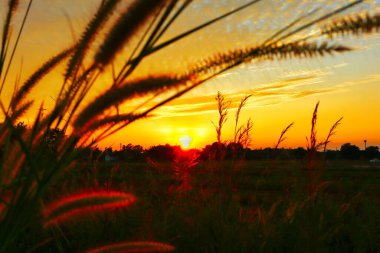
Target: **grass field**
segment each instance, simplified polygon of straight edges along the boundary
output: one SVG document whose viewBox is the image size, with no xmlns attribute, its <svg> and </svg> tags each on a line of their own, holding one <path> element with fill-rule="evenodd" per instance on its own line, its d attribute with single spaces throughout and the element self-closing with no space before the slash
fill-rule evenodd
<svg viewBox="0 0 380 253">
<path fill-rule="evenodd" d="M 93 245 L 138 239 L 164 241 L 174 245 L 179 252 L 378 252 L 380 248 L 380 183 L 380 166 L 362 162 L 341 161 L 323 162 L 317 165 L 318 170 L 311 173 L 304 161 L 281 161 L 259 162 L 225 161 L 223 162 L 204 162 L 192 167 L 187 189 L 180 188 L 181 182 L 171 169 L 175 166 L 169 163 L 154 164 L 140 163 L 96 163 L 90 167 L 88 163 L 78 164 L 81 170 L 73 170 L 65 177 L 67 182 L 60 182 L 61 187 L 50 193 L 55 197 L 85 188 L 90 189 L 105 188 L 133 193 L 138 199 L 137 203 L 125 209 L 119 209 L 112 212 L 90 214 L 62 225 L 66 237 L 59 238 L 65 251 L 72 249 L 85 249 Z M 315 182 L 314 191 L 310 191 L 311 182 Z M 47 251 L 52 250 L 47 243 Z"/>
<path fill-rule="evenodd" d="M 270 162 L 214 161 L 228 158 L 222 135 L 230 104 L 219 91 L 217 97 L 219 121 L 214 124 L 218 141 L 209 147 L 210 162 L 199 162 L 196 153 L 180 151 L 171 163 L 160 163 L 151 160 L 143 163 L 113 163 L 95 162 L 88 158 L 102 141 L 140 119 L 153 123 L 157 110 L 213 79 L 245 66 L 261 68 L 261 62 L 296 58 L 307 59 L 354 51 L 347 36 L 359 38 L 380 32 L 380 16 L 375 2 L 371 5 L 362 0 L 336 2 L 320 1 L 320 8 L 311 1 L 306 7 L 303 0 L 297 5 L 290 21 L 280 4 L 274 3 L 277 15 L 285 20 L 274 27 L 269 23 L 268 34 L 256 36 L 257 28 L 243 40 L 231 35 L 231 46 L 222 46 L 198 33 L 249 8 L 256 8 L 261 13 L 260 0 L 248 0 L 209 16 L 207 11 L 204 20 L 181 21 L 180 15 L 197 9 L 198 4 L 191 1 L 137 0 L 130 1 L 108 0 L 94 1 L 93 12 L 88 18 L 77 16 L 85 22 L 82 28 L 71 26 L 70 17 L 80 5 L 71 3 L 73 13 L 66 13 L 72 35 L 45 58 L 38 54 L 49 50 L 37 42 L 55 40 L 49 30 L 62 31 L 55 23 L 61 16 L 40 24 L 34 28 L 28 23 L 38 15 L 36 1 L 1 0 L 0 48 L 0 252 L 73 252 L 102 253 L 109 252 L 272 252 L 380 252 L 379 187 L 377 183 L 380 168 L 364 163 L 318 161 L 317 151 L 325 150 L 342 118 L 334 123 L 325 140 L 317 140 L 317 113 L 319 102 L 315 106 L 307 145 L 308 161 L 286 162 L 276 160 Z M 236 109 L 234 137 L 230 151 L 233 158 L 250 145 L 251 120 L 240 126 L 239 115 L 250 95 L 245 95 Z M 178 43 L 193 36 L 202 37 L 202 42 L 185 49 Z M 308 77 L 284 78 L 283 83 L 319 79 L 319 72 Z M 274 149 L 280 148 L 291 122 L 282 132 Z M 37 31 L 46 31 L 35 41 L 27 35 Z M 274 95 L 280 84 L 268 80 L 264 90 L 273 85 Z M 192 58 L 202 46 L 213 50 Z M 262 24 L 261 19 L 253 14 L 251 24 Z M 146 129 L 141 127 L 141 140 L 147 139 Z M 299 95 L 314 95 L 313 91 L 304 90 Z M 32 50 L 38 57 L 23 55 Z M 168 48 L 178 44 L 178 53 Z M 244 25 L 248 19 L 236 17 Z M 179 116 L 185 115 L 185 111 L 172 114 Z M 298 93 L 288 93 L 296 99 Z M 272 22 L 272 9 L 268 21 Z M 126 139 L 133 134 L 127 132 Z"/>
</svg>

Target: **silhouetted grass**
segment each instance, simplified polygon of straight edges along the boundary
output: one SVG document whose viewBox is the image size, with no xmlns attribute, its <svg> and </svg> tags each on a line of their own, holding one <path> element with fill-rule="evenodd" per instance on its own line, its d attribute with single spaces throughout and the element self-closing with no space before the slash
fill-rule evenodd
<svg viewBox="0 0 380 253">
<path fill-rule="evenodd" d="M 213 169 L 205 163 L 197 164 L 192 175 L 192 189 L 185 192 L 168 191 L 176 182 L 172 177 L 171 165 L 161 164 L 168 169 L 159 172 L 145 164 L 120 163 L 120 170 L 112 180 L 112 186 L 128 189 L 133 189 L 140 201 L 125 213 L 117 212 L 102 221 L 99 217 L 93 217 L 94 221 L 82 221 L 75 227 L 76 233 L 87 244 L 91 244 L 91 239 L 87 239 L 86 232 L 91 235 L 102 234 L 98 229 L 102 227 L 101 223 L 108 220 L 107 232 L 117 240 L 119 231 L 128 232 L 124 224 L 129 224 L 137 235 L 145 235 L 144 239 L 157 238 L 175 245 L 179 252 L 244 252 L 257 251 L 261 252 L 308 251 L 328 251 L 332 252 L 377 250 L 380 246 L 377 239 L 380 234 L 379 223 L 379 211 L 376 207 L 380 200 L 377 196 L 380 191 L 377 181 L 380 177 L 378 167 L 371 167 L 365 162 L 332 161 L 326 164 L 325 172 L 321 178 L 321 182 L 332 182 L 324 185 L 312 198 L 304 191 L 309 183 L 307 173 L 307 161 L 254 161 L 244 163 L 241 169 L 232 173 L 236 183 L 232 198 L 225 199 L 222 186 L 224 178 L 214 176 L 214 168 L 220 175 L 225 171 L 231 171 L 231 165 L 228 161 L 214 162 Z M 100 183 L 105 183 L 109 180 L 107 171 L 114 165 L 101 163 L 103 172 L 97 176 Z"/>
<path fill-rule="evenodd" d="M 364 1 L 354 1 L 322 15 L 306 24 L 299 25 L 305 16 L 274 33 L 269 39 L 246 48 L 239 48 L 199 61 L 182 73 L 163 73 L 139 76 L 137 71 L 141 62 L 154 53 L 218 21 L 260 2 L 255 0 L 229 11 L 162 42 L 167 31 L 192 1 L 135 0 L 119 8 L 119 0 L 102 0 L 96 12 L 77 41 L 42 64 L 25 82 L 20 88 L 16 87 L 8 106 L 2 99 L 0 105 L 4 121 L 0 127 L 0 252 L 77 252 L 97 247 L 98 251 L 172 251 L 175 247 L 156 241 L 165 241 L 177 246 L 179 252 L 248 252 L 254 249 L 258 251 L 304 251 L 302 246 L 305 241 L 310 241 L 313 248 L 344 250 L 341 242 L 350 241 L 349 249 L 355 248 L 356 239 L 363 236 L 353 237 L 345 229 L 364 230 L 359 227 L 357 215 L 361 218 L 373 211 L 365 202 L 359 202 L 364 208 L 363 214 L 356 210 L 359 205 L 353 200 L 347 203 L 327 201 L 318 194 L 321 190 L 310 196 L 289 196 L 271 204 L 264 202 L 273 200 L 271 193 L 258 195 L 262 178 L 255 181 L 255 202 L 250 207 L 249 216 L 259 216 L 250 224 L 238 220 L 238 214 L 242 207 L 240 196 L 233 189 L 227 199 L 225 194 L 219 194 L 218 185 L 204 175 L 206 181 L 195 181 L 193 187 L 177 198 L 167 192 L 166 185 L 152 172 L 140 171 L 141 178 L 128 187 L 122 171 L 116 176 L 117 184 L 111 180 L 106 166 L 107 178 L 87 173 L 97 164 L 83 164 L 78 161 L 82 150 L 94 147 L 99 141 L 139 119 L 146 118 L 155 110 L 195 88 L 212 78 L 243 63 L 297 57 L 308 58 L 352 50 L 346 46 L 323 40 L 322 34 L 337 35 L 347 32 L 347 24 L 356 26 L 350 33 L 366 32 L 371 33 L 378 31 L 377 16 L 370 16 L 363 21 L 355 20 L 333 24 L 320 32 L 318 37 L 295 39 L 295 35 Z M 24 14 L 18 9 L 19 1 L 9 0 L 6 4 L 0 47 L 0 96 L 5 86 L 8 90 L 13 86 L 9 81 L 9 72 L 34 0 L 29 0 Z M 67 64 L 61 80 L 56 83 L 60 91 L 52 108 L 47 111 L 42 104 L 34 114 L 31 107 L 36 99 L 30 95 L 32 91 L 39 88 L 40 81 L 61 64 Z M 113 79 L 94 101 L 85 104 L 86 96 L 108 71 L 112 71 L 114 59 L 138 36 L 139 43 L 125 59 L 121 68 L 114 73 Z M 135 110 L 119 113 L 118 105 L 135 98 L 151 99 L 153 93 L 160 100 L 155 104 Z M 372 239 L 377 238 L 378 231 L 371 227 L 371 235 L 363 239 L 369 244 L 359 249 L 379 249 Z M 18 120 L 27 113 L 33 113 L 35 120 L 21 132 Z M 348 213 L 354 222 L 353 227 L 344 227 L 336 214 Z M 118 209 L 135 200 L 130 192 L 136 192 L 141 201 L 129 208 L 127 213 Z M 57 221 L 88 212 L 74 224 L 62 224 Z M 244 138 L 248 137 L 252 126 L 249 120 L 245 128 L 234 130 Z M 16 13 L 20 13 L 22 21 L 17 31 L 12 25 Z M 111 206 L 115 212 L 99 215 L 91 209 L 106 209 Z M 309 148 L 316 149 L 316 138 L 312 128 Z M 305 234 L 296 233 L 305 225 L 311 229 Z M 274 181 L 264 187 L 281 189 Z M 190 159 L 187 169 L 197 166 L 197 162 Z M 78 197 L 77 192 L 89 192 L 90 194 Z M 175 93 L 169 97 L 163 97 L 169 91 Z M 115 17 L 116 10 L 120 10 L 121 16 Z M 225 118 L 221 117 L 220 132 Z M 62 202 L 55 202 L 61 197 L 65 196 Z M 57 203 L 49 206 L 45 209 L 46 203 Z M 164 179 L 173 183 L 174 178 Z M 190 171 L 182 175 L 188 178 Z M 321 183 L 319 189 L 328 185 Z M 224 116 L 224 106 L 220 113 Z M 314 208 L 320 204 L 320 209 Z"/>
</svg>

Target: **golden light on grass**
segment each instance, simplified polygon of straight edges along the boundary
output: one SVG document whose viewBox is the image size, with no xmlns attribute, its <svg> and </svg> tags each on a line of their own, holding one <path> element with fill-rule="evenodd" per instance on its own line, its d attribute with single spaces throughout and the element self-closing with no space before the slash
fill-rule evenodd
<svg viewBox="0 0 380 253">
<path fill-rule="evenodd" d="M 125 252 L 123 253 L 132 252 L 171 252 L 175 250 L 175 249 L 176 248 L 171 245 L 163 243 L 148 241 L 140 241 L 136 242 L 125 242 L 114 244 L 104 246 L 87 251 L 87 253 L 109 253 L 113 252 L 115 253 L 120 252 L 118 253 Z"/>
<path fill-rule="evenodd" d="M 54 224 L 57 224 L 82 214 L 92 213 L 112 209 L 128 206 L 135 202 L 136 198 L 131 194 L 122 192 L 114 191 L 95 191 L 93 192 L 87 192 L 78 194 L 74 194 L 64 198 L 52 203 L 43 209 L 43 214 L 46 220 L 44 226 L 48 227 Z"/>
</svg>

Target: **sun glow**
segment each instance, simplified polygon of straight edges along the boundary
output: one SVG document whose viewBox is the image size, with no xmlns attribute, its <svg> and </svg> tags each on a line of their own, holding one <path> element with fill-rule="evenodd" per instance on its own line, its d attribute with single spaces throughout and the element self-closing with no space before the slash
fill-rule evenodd
<svg viewBox="0 0 380 253">
<path fill-rule="evenodd" d="M 192 138 L 189 136 L 188 135 L 183 135 L 185 136 L 181 136 L 179 139 L 181 146 L 184 149 L 188 149 L 192 141 Z"/>
</svg>

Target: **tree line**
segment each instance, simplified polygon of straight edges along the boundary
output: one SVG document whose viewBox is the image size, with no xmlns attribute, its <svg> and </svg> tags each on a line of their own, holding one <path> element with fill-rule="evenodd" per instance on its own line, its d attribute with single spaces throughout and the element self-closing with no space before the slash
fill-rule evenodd
<svg viewBox="0 0 380 253">
<path fill-rule="evenodd" d="M 241 143 L 237 142 L 224 143 L 217 141 L 198 150 L 194 149 L 188 152 L 196 153 L 201 161 L 214 160 L 230 160 L 234 159 L 247 160 L 271 160 L 275 159 L 282 160 L 302 160 L 307 158 L 309 152 L 308 148 L 301 147 L 293 148 L 267 148 L 253 149 L 244 147 Z M 120 145 L 119 149 L 114 149 L 111 147 L 101 149 L 97 147 L 77 148 L 76 151 L 78 160 L 121 161 L 138 162 L 142 162 L 148 159 L 159 161 L 173 161 L 180 152 L 184 152 L 180 146 L 174 146 L 169 144 L 161 145 L 155 145 L 148 148 L 144 148 L 139 145 L 128 144 L 126 145 Z M 356 145 L 350 143 L 346 143 L 336 150 L 316 151 L 316 159 L 338 160 L 340 159 L 347 160 L 367 160 L 380 159 L 379 146 L 369 146 L 362 150 Z M 40 146 L 43 147 L 45 157 L 50 159 L 57 156 L 57 151 L 60 144 L 66 137 L 64 131 L 60 129 L 50 129 L 41 140 Z M 16 125 L 16 130 L 21 134 L 27 130 L 27 126 L 22 122 Z M 14 142 L 14 137 L 10 136 L 9 142 Z M 0 145 L 0 158 L 3 149 Z"/>
<path fill-rule="evenodd" d="M 307 159 L 309 153 L 308 149 L 302 147 L 292 148 L 264 148 L 258 149 L 244 148 L 241 144 L 232 143 L 226 144 L 215 142 L 200 149 L 195 149 L 183 151 L 180 146 L 173 146 L 168 144 L 162 145 L 156 145 L 145 149 L 141 146 L 132 144 L 122 145 L 117 151 L 109 147 L 102 150 L 98 148 L 88 149 L 84 152 L 80 159 L 88 160 L 88 159 L 104 161 L 115 161 L 138 162 L 146 161 L 147 159 L 160 162 L 173 161 L 177 156 L 179 152 L 186 152 L 197 153 L 199 161 L 220 160 L 231 160 L 235 159 L 244 160 L 300 160 Z M 336 150 L 316 151 L 316 159 L 339 160 L 365 160 L 380 159 L 379 146 L 369 146 L 364 150 L 360 150 L 357 146 L 350 143 L 346 143 Z"/>
</svg>

